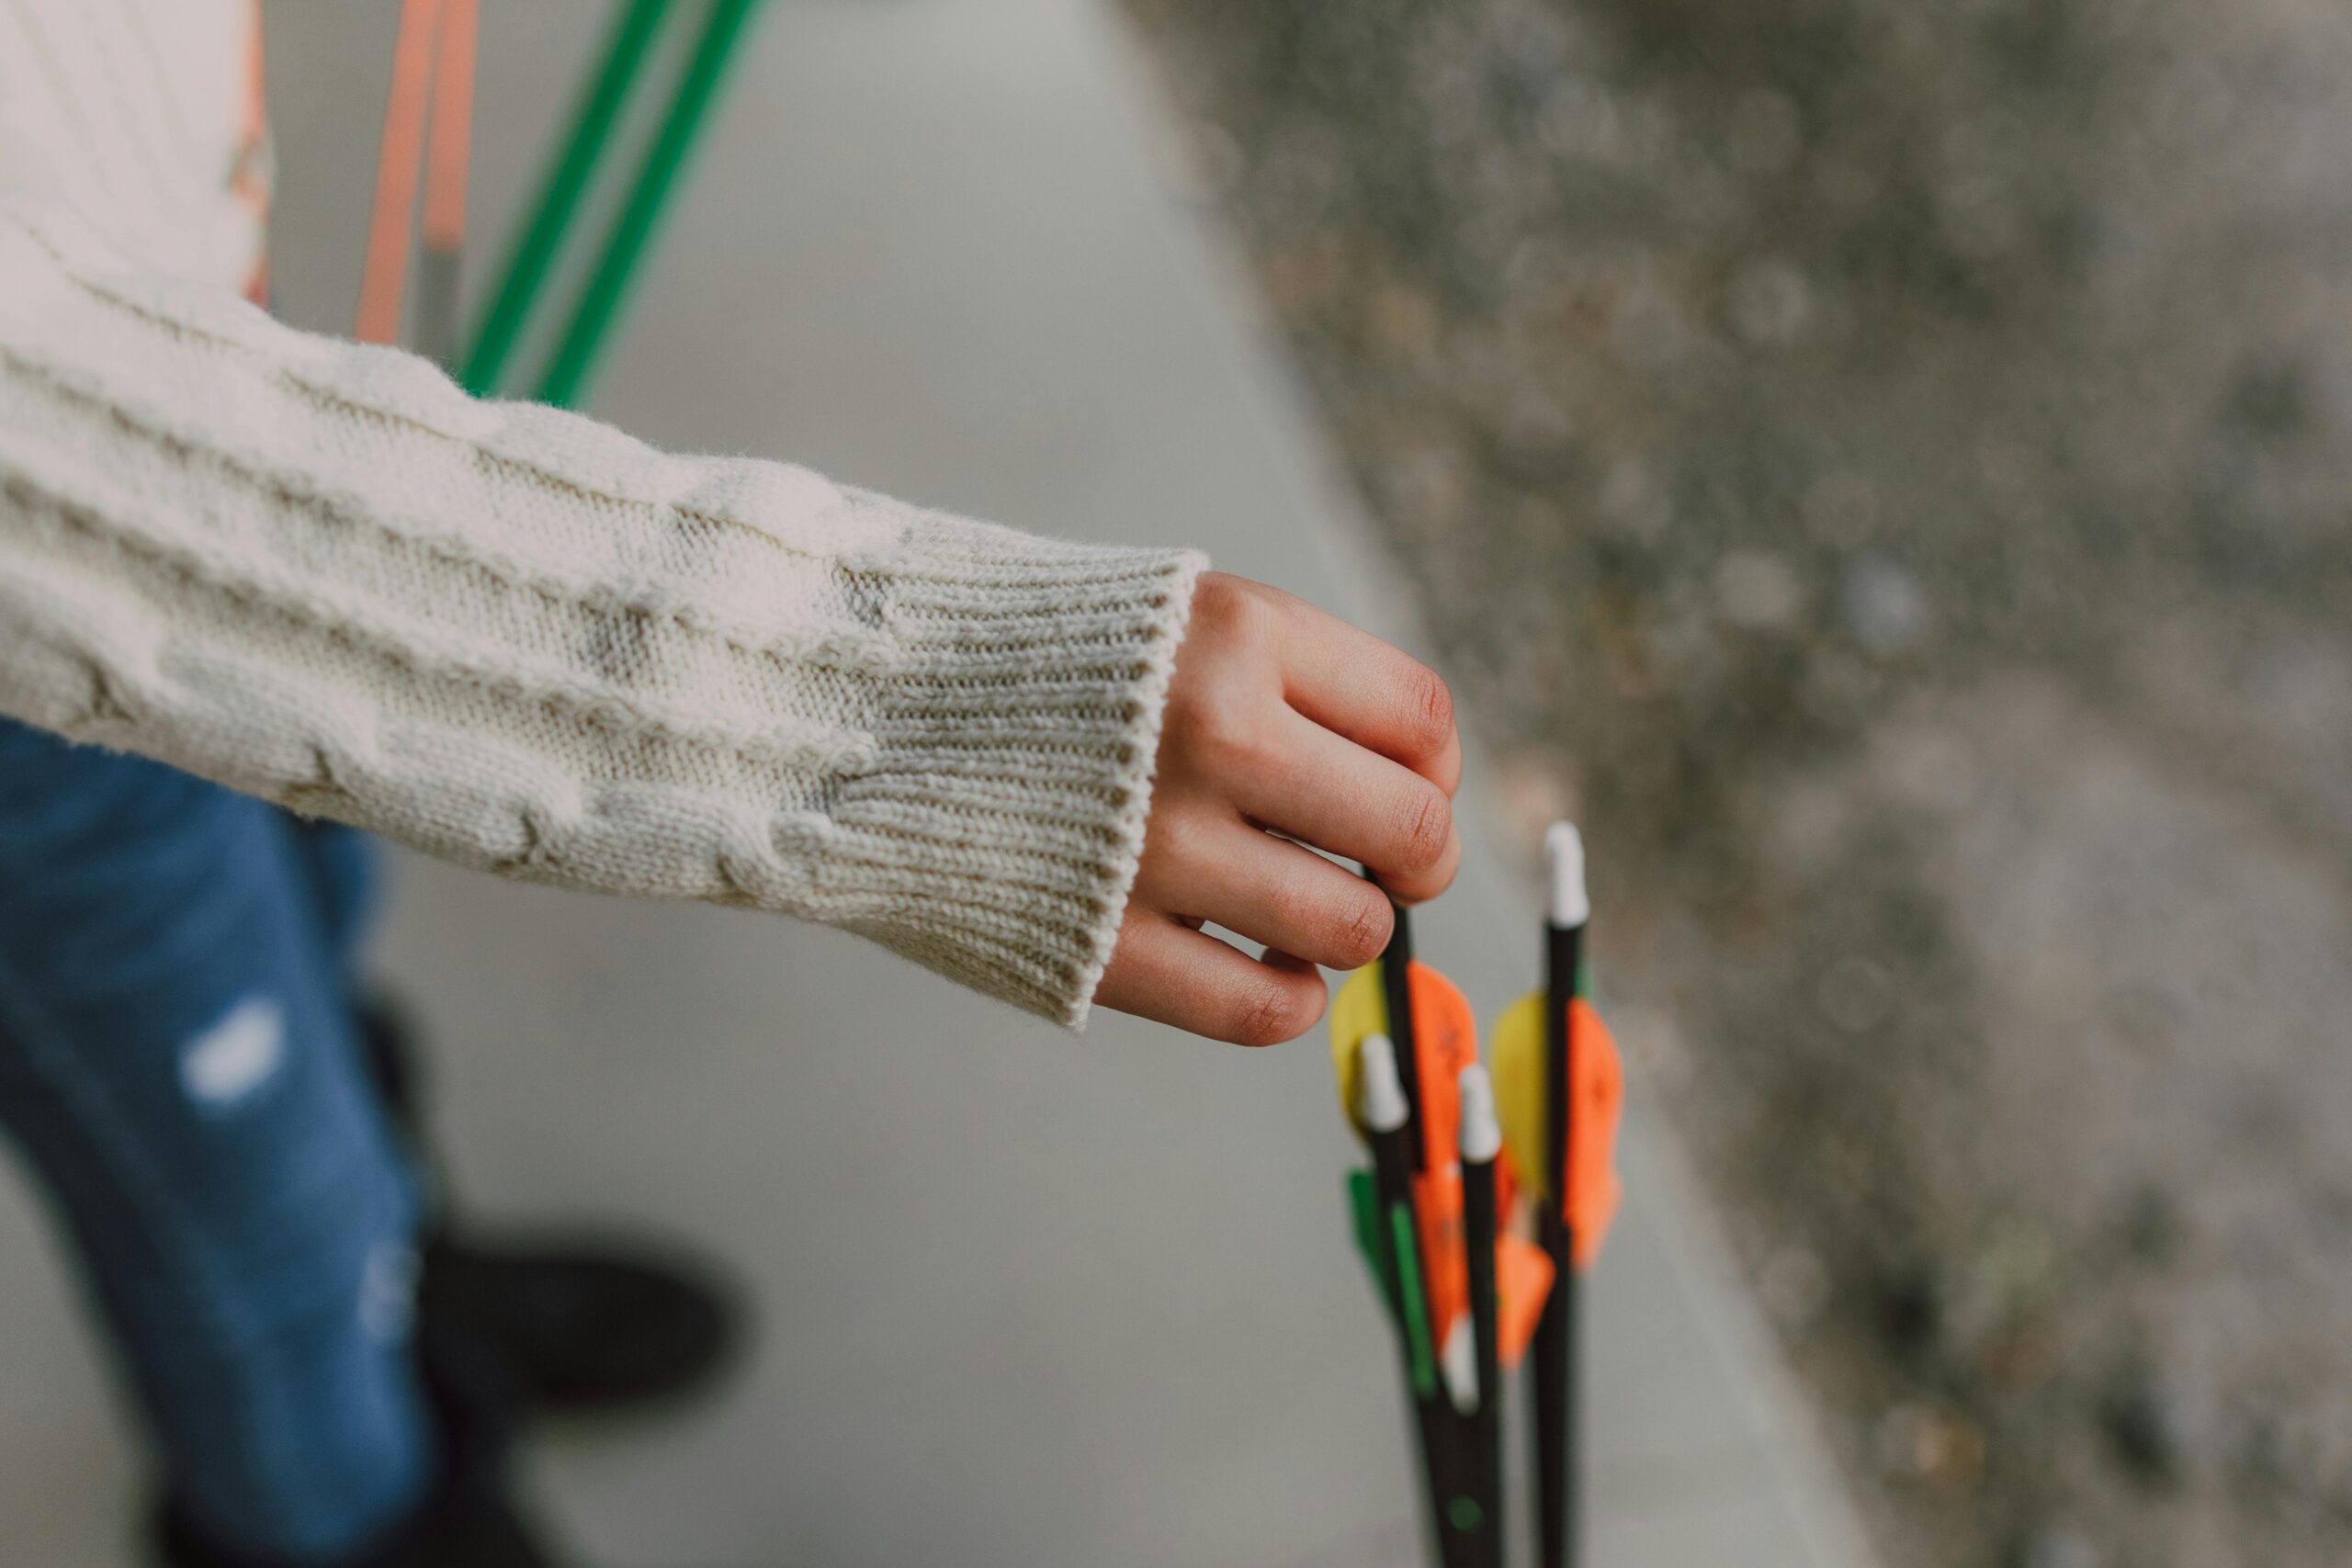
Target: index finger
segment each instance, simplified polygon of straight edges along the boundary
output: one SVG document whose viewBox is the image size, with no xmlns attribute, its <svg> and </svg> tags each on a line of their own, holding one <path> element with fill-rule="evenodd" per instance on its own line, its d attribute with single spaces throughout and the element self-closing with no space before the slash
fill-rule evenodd
<svg viewBox="0 0 2352 1568">
<path fill-rule="evenodd" d="M 1451 694 L 1444 681 L 1424 664 L 1373 636 L 1298 599 L 1289 601 L 1283 645 L 1285 699 L 1294 709 L 1319 725 L 1413 770 L 1451 795 L 1461 779 L 1461 752 Z"/>
</svg>

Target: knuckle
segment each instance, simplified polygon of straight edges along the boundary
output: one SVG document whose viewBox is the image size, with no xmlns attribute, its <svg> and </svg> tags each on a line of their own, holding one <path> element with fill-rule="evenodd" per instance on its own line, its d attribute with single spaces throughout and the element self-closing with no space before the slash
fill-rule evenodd
<svg viewBox="0 0 2352 1568">
<path fill-rule="evenodd" d="M 1356 968 L 1375 960 L 1386 948 L 1393 931 L 1394 914 L 1386 899 L 1368 891 L 1354 895 L 1334 913 L 1330 923 L 1329 942 L 1336 967 Z"/>
<path fill-rule="evenodd" d="M 1150 867 L 1183 873 L 1201 863 L 1204 834 L 1200 812 L 1182 800 L 1164 791 L 1147 820 L 1145 857 Z"/>
<path fill-rule="evenodd" d="M 1294 990 L 1271 975 L 1240 986 L 1229 1008 L 1227 1038 L 1239 1044 L 1269 1045 L 1289 1041 L 1312 1024 L 1312 1019 L 1304 1017 L 1302 1004 Z"/>
<path fill-rule="evenodd" d="M 1281 941 L 1294 941 L 1317 933 L 1323 922 L 1324 909 L 1312 890 L 1293 881 L 1280 884 L 1271 890 L 1266 915 L 1272 932 Z"/>
<path fill-rule="evenodd" d="M 1259 744 L 1257 720 L 1229 694 L 1187 694 L 1180 701 L 1173 694 L 1162 717 L 1164 754 L 1197 761 L 1213 769 L 1227 769 L 1250 761 Z"/>
<path fill-rule="evenodd" d="M 1279 607 L 1263 592 L 1245 580 L 1212 572 L 1203 577 L 1195 588 L 1192 616 L 1196 626 L 1221 641 L 1255 645 L 1270 637 L 1280 619 Z"/>
<path fill-rule="evenodd" d="M 1171 693 L 1162 717 L 1161 750 L 1164 757 L 1180 758 L 1200 754 L 1205 746 L 1211 719 L 1209 709 L 1188 695 Z"/>
<path fill-rule="evenodd" d="M 1430 873 L 1430 883 L 1426 897 L 1434 897 L 1443 893 L 1452 886 L 1459 872 L 1460 859 L 1458 852 L 1441 862 Z"/>
<path fill-rule="evenodd" d="M 1443 749 L 1455 731 L 1454 704 L 1450 689 L 1441 675 L 1424 667 L 1418 667 L 1407 680 L 1400 699 L 1407 720 L 1423 755 L 1432 754 Z"/>
<path fill-rule="evenodd" d="M 1442 790 L 1431 784 L 1416 791 L 1400 828 L 1397 869 L 1408 875 L 1419 875 L 1434 870 L 1442 859 L 1452 834 L 1451 804 Z"/>
<path fill-rule="evenodd" d="M 1227 774 L 1255 774 L 1263 771 L 1272 761 L 1267 729 L 1260 715 L 1235 702 L 1216 705 L 1197 715 L 1193 738 L 1199 755 Z"/>
</svg>

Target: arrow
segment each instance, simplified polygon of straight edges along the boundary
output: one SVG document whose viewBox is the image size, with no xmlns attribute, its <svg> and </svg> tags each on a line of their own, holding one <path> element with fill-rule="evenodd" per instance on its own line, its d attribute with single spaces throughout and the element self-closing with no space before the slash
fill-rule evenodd
<svg viewBox="0 0 2352 1568">
<path fill-rule="evenodd" d="M 1426 1310 L 1411 1191 L 1411 1108 L 1403 1089 L 1397 1053 L 1387 1034 L 1374 1030 L 1356 1038 L 1346 1055 L 1343 1094 L 1351 1122 L 1370 1146 L 1374 1164 L 1370 1187 L 1371 1214 L 1359 1213 L 1359 1235 L 1398 1334 L 1398 1344 L 1415 1416 L 1415 1431 L 1431 1528 L 1442 1532 L 1448 1499 L 1439 1469 L 1444 1437 L 1438 1426 L 1436 1350 Z"/>
<path fill-rule="evenodd" d="M 1561 822 L 1545 836 L 1550 887 L 1545 931 L 1544 992 L 1516 1003 L 1498 1022 L 1491 1052 L 1509 1159 L 1536 1205 L 1538 1239 L 1553 1266 L 1555 1280 L 1536 1328 L 1532 1368 L 1536 1521 L 1539 1568 L 1567 1568 L 1577 1561 L 1578 1542 L 1578 1273 L 1596 1258 L 1619 1202 L 1620 1183 L 1612 1164 L 1623 1097 L 1622 1061 L 1605 1026 L 1582 995 L 1582 943 L 1589 915 L 1582 841 L 1574 825 Z"/>
<path fill-rule="evenodd" d="M 1481 1568 L 1502 1568 L 1501 1359 L 1498 1336 L 1497 1225 L 1498 1168 L 1503 1136 L 1496 1116 L 1492 1089 L 1486 1067 L 1474 1064 L 1460 1072 L 1458 1150 L 1462 1177 L 1468 1333 L 1474 1347 L 1471 1408 L 1465 1413 L 1469 1427 L 1465 1464 L 1471 1493 L 1484 1511 L 1486 1523 L 1476 1538 Z"/>
<path fill-rule="evenodd" d="M 1456 1146 L 1461 1071 L 1476 1062 L 1476 1018 L 1459 989 L 1432 968 L 1411 958 L 1410 916 L 1401 907 L 1395 909 L 1395 935 L 1381 960 L 1350 976 L 1334 1001 L 1329 1018 L 1334 1066 L 1341 1103 L 1362 1135 L 1372 1133 L 1361 1114 L 1367 1063 L 1382 1048 L 1393 1058 L 1406 1111 L 1401 1137 L 1408 1225 L 1396 1242 L 1399 1314 L 1408 1327 L 1417 1314 L 1426 1325 L 1434 1360 L 1466 1317 L 1469 1301 L 1462 1179 Z M 1473 1495 L 1464 1465 L 1465 1423 L 1438 1383 L 1415 1382 L 1415 1415 L 1441 1562 L 1450 1568 L 1473 1568 L 1499 1528 L 1496 1511 Z"/>
</svg>

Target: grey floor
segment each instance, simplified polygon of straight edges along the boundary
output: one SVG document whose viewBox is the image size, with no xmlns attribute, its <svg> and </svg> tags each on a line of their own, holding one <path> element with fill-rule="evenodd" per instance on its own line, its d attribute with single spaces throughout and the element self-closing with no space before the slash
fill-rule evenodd
<svg viewBox="0 0 2352 1568">
<path fill-rule="evenodd" d="M 650 1426 L 560 1434 L 534 1451 L 533 1480 L 547 1511 L 598 1562 L 622 1565 L 1402 1564 L 1416 1561 L 1404 1433 L 1385 1339 L 1344 1235 L 1339 1175 L 1350 1158 L 1318 1042 L 1248 1055 L 1114 1017 L 1073 1039 L 957 991 L 843 935 L 715 910 L 595 902 L 405 862 L 381 956 L 440 1036 L 446 1118 L 466 1191 L 499 1217 L 624 1218 L 686 1235 L 729 1258 L 759 1305 L 760 1335 L 743 1376 L 717 1399 Z M 1219 251 L 1183 206 L 1147 80 L 1113 20 L 1088 0 L 816 0 L 771 6 L 613 367 L 600 412 L 658 442 L 792 457 L 908 497 L 1075 536 L 1203 543 L 1222 566 L 1273 581 L 1409 641 L 1411 631 Z M 1592 1289 L 1595 1563 L 1860 1564 L 1853 1527 L 1656 1127 L 1636 1116 L 1626 1156 L 1631 1203 Z M 138 1462 L 26 1184 L 0 1179 L 0 1563 L 129 1562 Z M 394 6 L 272 5 L 271 73 L 282 146 L 281 304 L 305 325 L 348 320 Z M 493 235 L 520 203 L 602 8 L 542 0 L 489 0 L 474 212 Z M 1490 1014 L 1532 978 L 1526 888 L 1476 851 L 1455 893 L 1424 921 L 1423 945 Z"/>
</svg>

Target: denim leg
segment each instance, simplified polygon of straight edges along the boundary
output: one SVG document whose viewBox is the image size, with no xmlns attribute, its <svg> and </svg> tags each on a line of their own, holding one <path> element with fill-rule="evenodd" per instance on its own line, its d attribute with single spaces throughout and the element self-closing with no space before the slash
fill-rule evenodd
<svg viewBox="0 0 2352 1568">
<path fill-rule="evenodd" d="M 375 911 L 379 876 L 380 844 L 372 836 L 340 823 L 287 817 L 307 874 L 307 884 L 318 910 L 322 933 L 337 973 L 345 978 L 355 1003 L 357 999 L 356 957 Z"/>
<path fill-rule="evenodd" d="M 361 1068 L 338 963 L 298 825 L 276 809 L 147 761 L 85 749 L 0 719 L 0 1116 L 52 1201 L 142 1409 L 170 1485 L 199 1523 L 233 1548 L 297 1559 L 337 1554 L 362 1544 L 414 1506 L 434 1469 L 429 1429 L 406 1341 L 414 1269 L 415 1198 L 412 1180 Z"/>
<path fill-rule="evenodd" d="M 380 879 L 381 842 L 369 834 L 335 823 L 288 816 L 284 818 L 299 848 L 323 938 L 347 1004 L 356 1013 L 368 999 L 366 980 L 359 968 L 360 951 L 371 922 Z M 438 1177 L 425 1151 L 415 1145 L 419 1094 L 418 1064 L 409 1050 L 378 1043 L 362 1051 L 368 1082 L 379 1107 L 390 1116 L 413 1185 L 420 1230 L 434 1225 Z"/>
</svg>

